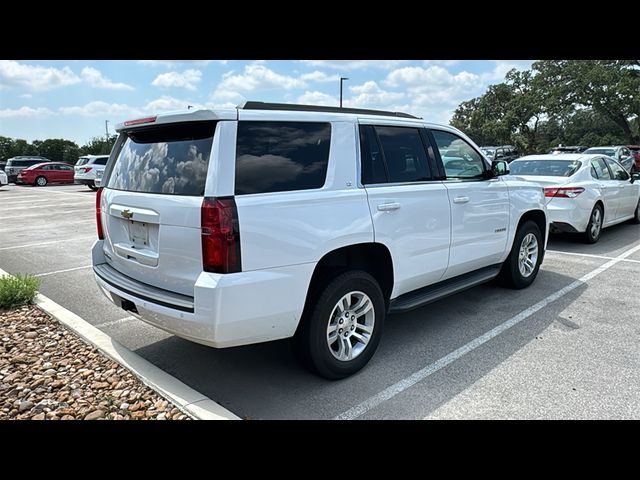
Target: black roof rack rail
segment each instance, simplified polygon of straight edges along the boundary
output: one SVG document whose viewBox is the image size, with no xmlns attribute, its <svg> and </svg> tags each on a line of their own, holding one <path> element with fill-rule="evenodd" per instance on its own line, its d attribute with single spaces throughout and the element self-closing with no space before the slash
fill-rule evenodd
<svg viewBox="0 0 640 480">
<path fill-rule="evenodd" d="M 254 101 L 247 101 L 237 107 L 244 110 L 273 110 L 296 111 L 306 111 L 355 114 L 377 115 L 386 116 L 393 116 L 407 118 L 422 119 L 413 115 L 402 112 L 392 112 L 376 110 L 353 108 L 347 108 L 328 106 L 293 104 L 277 103 L 273 103 Z"/>
</svg>

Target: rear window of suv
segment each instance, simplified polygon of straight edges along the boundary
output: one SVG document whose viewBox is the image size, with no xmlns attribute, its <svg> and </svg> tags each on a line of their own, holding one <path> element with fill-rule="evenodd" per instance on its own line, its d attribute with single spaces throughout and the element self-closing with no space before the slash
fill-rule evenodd
<svg viewBox="0 0 640 480">
<path fill-rule="evenodd" d="M 325 182 L 330 147 L 331 127 L 330 123 L 309 122 L 243 121 L 238 124 L 237 137 L 235 195 L 302 190 L 321 188 Z"/>
<path fill-rule="evenodd" d="M 189 122 L 142 128 L 123 133 L 118 143 L 119 146 L 114 164 L 109 174 L 106 186 L 112 189 L 136 192 L 196 196 L 204 195 L 209 160 L 216 123 L 211 121 Z"/>
</svg>

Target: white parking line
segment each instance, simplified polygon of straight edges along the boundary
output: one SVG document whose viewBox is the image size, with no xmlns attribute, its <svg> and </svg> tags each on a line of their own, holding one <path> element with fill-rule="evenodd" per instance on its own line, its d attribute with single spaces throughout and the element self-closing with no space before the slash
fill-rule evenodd
<svg viewBox="0 0 640 480">
<path fill-rule="evenodd" d="M 64 239 L 52 241 L 43 242 L 35 243 L 20 245 L 5 247 L 0 247 L 0 251 L 11 250 L 15 249 L 36 247 L 41 246 L 73 241 L 75 240 L 89 238 L 96 238 L 95 234 L 90 235 L 86 235 L 75 237 L 68 239 Z"/>
<path fill-rule="evenodd" d="M 34 275 L 36 277 L 40 277 L 58 274 L 68 272 L 75 271 L 83 269 L 91 268 L 93 266 L 91 265 L 86 265 L 88 266 L 84 266 L 58 270 L 50 272 L 42 273 Z"/>
<path fill-rule="evenodd" d="M 12 212 L 16 210 L 39 208 L 62 207 L 69 207 L 76 206 L 86 208 L 91 208 L 95 203 L 94 201 L 83 203 L 79 202 L 81 201 L 66 202 L 48 203 L 42 204 L 32 200 L 27 202 L 13 202 L 6 204 L 0 205 L 0 210 L 8 212 Z M 49 201 L 52 199 L 42 199 Z"/>
<path fill-rule="evenodd" d="M 620 262 L 627 257 L 640 250 L 640 245 L 637 245 L 581 277 L 567 286 L 550 295 L 506 321 L 431 364 L 416 372 L 357 405 L 351 408 L 334 418 L 336 420 L 350 420 L 358 418 L 382 403 L 392 398 L 445 367 L 531 316 L 551 303 L 566 295 L 573 290 Z"/>
<path fill-rule="evenodd" d="M 547 250 L 546 253 L 558 254 L 574 256 L 586 257 L 591 258 L 604 259 L 611 260 L 616 257 L 603 256 L 599 255 L 569 252 L 551 250 Z M 621 259 L 621 261 L 635 263 L 640 263 L 640 260 L 626 259 Z"/>
<path fill-rule="evenodd" d="M 123 323 L 136 319 L 137 318 L 133 316 L 129 316 L 120 319 L 96 324 L 94 326 L 99 328 L 103 327 L 107 327 L 120 324 Z"/>
<path fill-rule="evenodd" d="M 86 213 L 92 215 L 96 212 L 91 207 L 71 210 L 55 211 L 48 211 L 39 213 L 31 214 L 20 215 L 8 216 L 2 216 L 2 220 L 19 219 L 38 217 L 50 217 L 55 214 L 55 215 L 75 213 L 77 214 Z"/>
</svg>

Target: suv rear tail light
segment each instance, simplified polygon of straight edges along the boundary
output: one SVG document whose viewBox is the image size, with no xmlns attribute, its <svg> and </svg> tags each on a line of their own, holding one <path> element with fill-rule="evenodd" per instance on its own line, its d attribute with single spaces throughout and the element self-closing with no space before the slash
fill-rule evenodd
<svg viewBox="0 0 640 480">
<path fill-rule="evenodd" d="M 96 195 L 96 215 L 97 229 L 98 239 L 104 240 L 104 234 L 102 225 L 101 204 L 101 199 L 103 188 L 98 188 Z"/>
<path fill-rule="evenodd" d="M 219 198 L 204 197 L 201 209 L 201 228 L 203 271 L 218 273 L 228 273 L 239 272 L 241 268 L 239 224 L 236 205 L 233 197 Z"/>
<path fill-rule="evenodd" d="M 82 168 L 85 174 L 86 173 L 87 173 L 92 170 L 92 167 L 84 167 Z"/>
<path fill-rule="evenodd" d="M 574 198 L 586 190 L 584 188 L 580 187 L 567 187 L 563 188 L 544 188 L 545 196 L 546 197 Z"/>
</svg>

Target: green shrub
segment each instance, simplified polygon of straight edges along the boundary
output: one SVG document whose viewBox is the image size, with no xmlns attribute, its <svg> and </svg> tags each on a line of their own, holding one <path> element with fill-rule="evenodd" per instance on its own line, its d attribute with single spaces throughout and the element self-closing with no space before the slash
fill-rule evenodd
<svg viewBox="0 0 640 480">
<path fill-rule="evenodd" d="M 24 304 L 31 303 L 36 295 L 40 280 L 32 275 L 19 275 L 0 277 L 0 308 L 10 309 Z"/>
</svg>

